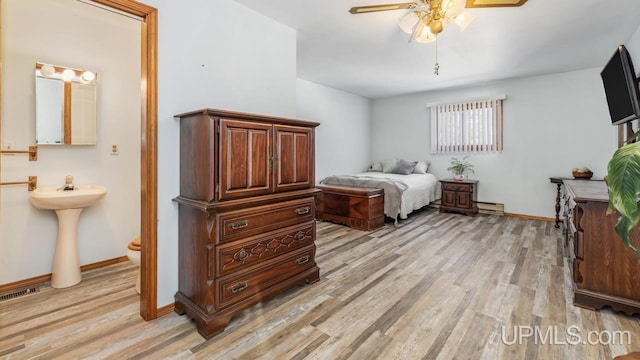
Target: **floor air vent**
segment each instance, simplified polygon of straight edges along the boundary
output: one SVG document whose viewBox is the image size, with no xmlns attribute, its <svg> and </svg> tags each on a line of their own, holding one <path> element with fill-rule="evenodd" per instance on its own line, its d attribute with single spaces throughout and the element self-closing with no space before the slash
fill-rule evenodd
<svg viewBox="0 0 640 360">
<path fill-rule="evenodd" d="M 0 301 L 10 300 L 11 299 L 23 296 L 29 294 L 34 293 L 39 291 L 39 287 L 31 287 L 8 293 L 0 295 Z"/>
</svg>

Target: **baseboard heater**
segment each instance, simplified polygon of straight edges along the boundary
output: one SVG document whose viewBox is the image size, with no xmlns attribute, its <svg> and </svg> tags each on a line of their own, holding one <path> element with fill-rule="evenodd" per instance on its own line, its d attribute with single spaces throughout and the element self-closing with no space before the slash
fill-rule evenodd
<svg viewBox="0 0 640 360">
<path fill-rule="evenodd" d="M 483 214 L 494 215 L 504 216 L 504 204 L 488 202 L 477 202 L 478 210 L 479 208 L 479 213 Z M 431 203 L 430 202 L 430 206 L 434 208 L 439 208 L 441 203 L 440 198 Z"/>
</svg>

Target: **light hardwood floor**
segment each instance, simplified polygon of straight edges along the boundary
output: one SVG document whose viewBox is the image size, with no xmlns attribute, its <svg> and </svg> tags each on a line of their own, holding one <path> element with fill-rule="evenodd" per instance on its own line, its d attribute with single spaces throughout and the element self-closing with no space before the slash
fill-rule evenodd
<svg viewBox="0 0 640 360">
<path fill-rule="evenodd" d="M 205 342 L 188 318 L 173 313 L 146 323 L 138 316 L 138 297 L 134 289 L 135 269 L 127 262 L 84 273 L 82 283 L 72 288 L 57 290 L 44 286 L 36 293 L 0 302 L 0 357 L 12 359 L 50 359 L 59 358 L 122 359 L 126 358 L 173 359 L 511 359 L 606 359 L 640 349 L 640 317 L 630 317 L 604 310 L 595 312 L 573 307 L 567 259 L 563 257 L 562 233 L 550 223 L 494 216 L 479 215 L 473 218 L 426 209 L 415 214 L 395 228 L 389 224 L 377 231 L 368 233 L 325 222 L 317 223 L 317 261 L 321 270 L 321 281 L 313 285 L 294 288 L 235 317 L 223 333 Z M 595 340 L 615 331 L 622 335 L 621 344 L 567 344 L 576 340 Z M 530 331 L 538 331 L 538 336 L 527 337 Z M 567 336 L 567 331 L 581 338 Z"/>
</svg>

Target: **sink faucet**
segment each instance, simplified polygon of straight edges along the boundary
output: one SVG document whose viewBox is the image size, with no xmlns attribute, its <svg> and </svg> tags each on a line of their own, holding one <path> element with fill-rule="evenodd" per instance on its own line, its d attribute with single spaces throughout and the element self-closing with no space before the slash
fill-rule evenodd
<svg viewBox="0 0 640 360">
<path fill-rule="evenodd" d="M 62 189 L 63 191 L 67 191 L 74 190 L 75 188 L 73 182 L 73 176 L 69 175 L 68 174 L 65 178 L 65 184 Z"/>
</svg>

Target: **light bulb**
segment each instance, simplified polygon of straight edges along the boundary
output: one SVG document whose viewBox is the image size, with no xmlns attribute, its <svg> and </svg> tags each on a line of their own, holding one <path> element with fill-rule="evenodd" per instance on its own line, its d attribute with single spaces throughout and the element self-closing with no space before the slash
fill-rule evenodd
<svg viewBox="0 0 640 360">
<path fill-rule="evenodd" d="M 428 26 L 425 26 L 422 30 L 420 35 L 416 38 L 416 41 L 423 43 L 430 43 L 435 41 L 436 39 L 436 35 L 435 35 L 430 31 Z"/>
<path fill-rule="evenodd" d="M 42 75 L 43 76 L 48 78 L 53 76 L 55 72 L 55 68 L 51 65 L 47 64 L 45 64 L 40 68 L 40 72 Z"/>
<path fill-rule="evenodd" d="M 71 69 L 65 69 L 62 73 L 62 79 L 67 82 L 72 81 L 72 80 L 75 76 L 75 71 L 74 71 Z"/>
<path fill-rule="evenodd" d="M 81 79 L 85 82 L 90 82 L 95 79 L 95 75 L 93 72 L 89 71 L 84 71 L 81 77 Z"/>
</svg>

